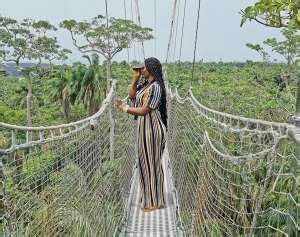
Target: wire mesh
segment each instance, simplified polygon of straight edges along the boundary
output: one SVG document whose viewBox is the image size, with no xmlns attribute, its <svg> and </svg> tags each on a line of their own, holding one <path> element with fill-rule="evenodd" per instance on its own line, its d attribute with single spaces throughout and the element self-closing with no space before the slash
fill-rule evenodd
<svg viewBox="0 0 300 237">
<path fill-rule="evenodd" d="M 297 183 L 295 174 L 291 172 L 292 164 L 297 159 L 294 152 L 295 146 L 293 142 L 287 135 L 288 125 L 244 118 L 218 112 L 207 108 L 194 98 L 192 91 L 187 98 L 181 98 L 177 92 L 171 92 L 168 99 L 169 107 L 169 125 L 168 142 L 174 185 L 176 189 L 180 211 L 180 217 L 186 236 L 299 236 L 299 193 L 293 192 L 293 187 Z"/>
<path fill-rule="evenodd" d="M 1 183 L 2 227 L 4 236 L 112 236 L 118 233 L 124 223 L 124 216 L 125 208 L 130 189 L 130 182 L 135 160 L 135 128 L 133 119 L 116 111 L 113 105 L 114 101 L 114 92 L 106 105 L 94 119 L 93 124 L 87 121 L 72 129 L 67 126 L 63 129 L 73 130 L 65 134 L 55 133 L 55 129 L 43 130 L 43 138 L 49 137 L 45 133 L 51 133 L 49 139 L 41 139 L 35 136 L 35 131 L 31 133 L 32 137 L 27 143 L 24 131 L 14 131 L 16 137 L 23 135 L 22 139 L 12 142 L 15 138 L 10 138 L 9 144 L 1 157 Z M 110 146 L 111 127 L 110 110 L 115 117 L 114 132 L 114 147 Z M 113 147 L 114 159 L 109 158 Z"/>
</svg>

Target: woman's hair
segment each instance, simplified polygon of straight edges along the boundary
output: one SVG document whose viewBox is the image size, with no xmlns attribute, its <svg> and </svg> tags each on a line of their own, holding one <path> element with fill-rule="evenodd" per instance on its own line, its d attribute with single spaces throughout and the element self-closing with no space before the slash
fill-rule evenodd
<svg viewBox="0 0 300 237">
<path fill-rule="evenodd" d="M 150 58 L 145 59 L 145 66 L 147 70 L 155 79 L 160 86 L 162 91 L 161 102 L 159 108 L 159 109 L 161 116 L 163 122 L 167 129 L 167 109 L 166 90 L 163 78 L 162 66 L 160 62 L 157 58 L 152 57 Z"/>
</svg>

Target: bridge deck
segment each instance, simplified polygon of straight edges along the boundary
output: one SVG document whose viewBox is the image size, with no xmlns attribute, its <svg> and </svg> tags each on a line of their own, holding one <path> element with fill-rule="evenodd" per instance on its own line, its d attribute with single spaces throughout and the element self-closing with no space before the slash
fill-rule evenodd
<svg viewBox="0 0 300 237">
<path fill-rule="evenodd" d="M 139 198 L 140 196 L 139 192 L 140 192 L 139 184 L 137 174 L 133 186 L 133 197 L 130 204 L 130 209 L 129 218 L 126 230 L 125 236 L 152 237 L 163 236 L 177 236 L 176 223 L 176 211 L 171 190 L 172 186 L 172 180 L 169 175 L 170 173 L 167 166 L 168 162 L 168 153 L 166 148 L 164 153 L 163 160 L 163 165 L 165 173 L 165 192 L 166 204 L 163 209 L 157 210 L 150 212 L 142 212 L 140 208 Z"/>
</svg>

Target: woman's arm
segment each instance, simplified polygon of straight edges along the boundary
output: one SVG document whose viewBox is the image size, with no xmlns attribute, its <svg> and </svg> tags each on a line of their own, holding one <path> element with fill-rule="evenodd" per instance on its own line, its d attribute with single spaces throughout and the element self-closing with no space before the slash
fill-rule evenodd
<svg viewBox="0 0 300 237">
<path fill-rule="evenodd" d="M 116 107 L 122 110 L 127 113 L 138 116 L 144 116 L 151 111 L 151 108 L 147 107 L 149 106 L 136 107 L 132 107 L 124 106 L 122 101 L 121 100 L 117 100 L 116 103 Z"/>
<path fill-rule="evenodd" d="M 127 113 L 138 116 L 144 116 L 150 112 L 152 110 L 149 107 L 145 106 L 141 107 L 129 107 L 128 106 Z"/>
</svg>

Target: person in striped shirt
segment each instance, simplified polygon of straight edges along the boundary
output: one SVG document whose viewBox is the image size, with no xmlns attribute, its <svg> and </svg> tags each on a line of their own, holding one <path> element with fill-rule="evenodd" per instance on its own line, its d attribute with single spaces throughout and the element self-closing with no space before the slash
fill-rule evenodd
<svg viewBox="0 0 300 237">
<path fill-rule="evenodd" d="M 166 92 L 162 70 L 162 66 L 159 60 L 153 57 L 145 59 L 144 67 L 134 70 L 132 82 L 129 91 L 129 97 L 132 101 L 134 106 L 130 107 L 125 105 L 119 99 L 116 103 L 116 106 L 124 112 L 137 116 L 138 132 L 137 140 L 138 154 L 138 167 L 140 180 L 141 196 L 141 207 L 143 211 L 150 211 L 163 208 L 165 204 L 164 189 L 164 172 L 161 159 L 165 147 L 167 127 L 167 117 Z M 142 76 L 145 78 L 144 83 L 138 83 Z"/>
</svg>

